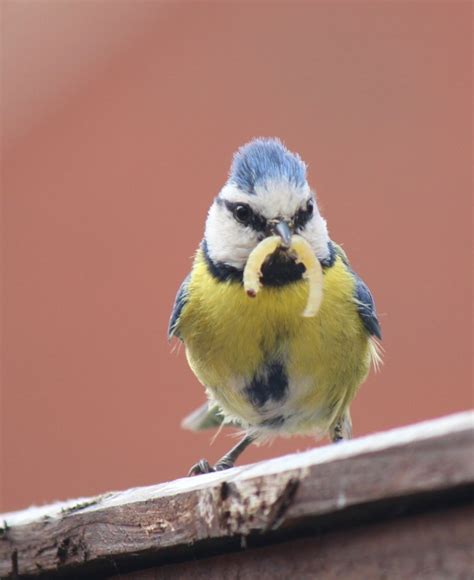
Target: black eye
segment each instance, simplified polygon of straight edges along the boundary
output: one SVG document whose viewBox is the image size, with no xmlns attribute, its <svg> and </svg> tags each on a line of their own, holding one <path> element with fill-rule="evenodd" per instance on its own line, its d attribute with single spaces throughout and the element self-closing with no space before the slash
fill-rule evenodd
<svg viewBox="0 0 474 580">
<path fill-rule="evenodd" d="M 311 216 L 313 213 L 314 207 L 314 203 L 312 199 L 311 199 L 307 201 L 307 206 L 306 210 L 308 215 Z"/>
<path fill-rule="evenodd" d="M 251 211 L 248 205 L 238 205 L 234 208 L 233 213 L 234 217 L 240 222 L 243 223 L 247 223 L 249 220 L 251 216 Z"/>
</svg>

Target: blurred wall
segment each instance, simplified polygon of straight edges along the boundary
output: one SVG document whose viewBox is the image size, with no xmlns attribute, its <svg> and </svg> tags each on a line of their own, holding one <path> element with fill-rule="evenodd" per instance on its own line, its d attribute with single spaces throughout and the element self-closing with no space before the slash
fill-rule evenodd
<svg viewBox="0 0 474 580">
<path fill-rule="evenodd" d="M 30 504 L 153 483 L 180 476 L 202 455 L 215 460 L 233 441 L 222 433 L 211 447 L 209 433 L 193 434 L 180 430 L 180 419 L 204 400 L 203 391 L 187 366 L 183 351 L 173 354 L 166 340 L 166 326 L 176 290 L 190 267 L 191 257 L 200 240 L 208 206 L 224 182 L 234 149 L 256 135 L 279 136 L 308 162 L 310 183 L 315 187 L 334 239 L 344 244 L 354 266 L 374 291 L 384 333 L 385 363 L 382 373 L 370 376 L 352 408 L 356 436 L 465 409 L 472 405 L 471 366 L 471 233 L 471 3 L 304 2 L 300 3 L 16 2 L 2 3 L 2 163 L 3 229 L 2 458 L 3 510 L 22 508 Z M 247 451 L 244 463 L 312 446 L 312 440 L 296 438 Z"/>
</svg>

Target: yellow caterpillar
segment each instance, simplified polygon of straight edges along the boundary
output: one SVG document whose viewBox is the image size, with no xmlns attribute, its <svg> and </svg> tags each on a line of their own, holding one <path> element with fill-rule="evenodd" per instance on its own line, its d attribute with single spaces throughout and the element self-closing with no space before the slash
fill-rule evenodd
<svg viewBox="0 0 474 580">
<path fill-rule="evenodd" d="M 321 265 L 307 241 L 299 235 L 292 236 L 289 250 L 294 253 L 297 263 L 302 263 L 306 268 L 303 278 L 308 280 L 309 286 L 309 292 L 307 302 L 302 317 L 314 317 L 319 310 L 323 296 L 323 275 Z M 282 239 L 278 236 L 270 236 L 261 241 L 253 250 L 249 256 L 243 274 L 243 282 L 245 291 L 249 297 L 255 297 L 262 287 L 261 278 L 261 269 L 268 256 L 274 253 L 276 249 L 282 245 Z"/>
</svg>

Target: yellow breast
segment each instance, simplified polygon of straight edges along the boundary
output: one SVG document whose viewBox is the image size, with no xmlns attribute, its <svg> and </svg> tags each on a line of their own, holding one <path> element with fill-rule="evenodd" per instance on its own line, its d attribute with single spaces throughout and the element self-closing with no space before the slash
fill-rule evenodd
<svg viewBox="0 0 474 580">
<path fill-rule="evenodd" d="M 323 291 L 324 295 L 320 310 L 315 317 L 305 319 L 301 316 L 306 304 L 308 292 L 307 282 L 303 280 L 279 287 L 264 287 L 255 298 L 248 297 L 239 283 L 218 281 L 209 271 L 200 249 L 196 256 L 188 291 L 188 298 L 180 320 L 180 334 L 184 341 L 189 364 L 200 381 L 206 386 L 228 414 L 251 424 L 258 423 L 262 413 L 243 396 L 243 387 L 270 358 L 284 361 L 289 385 L 289 395 L 283 404 L 287 413 L 301 414 L 296 431 L 311 429 L 311 422 L 317 420 L 329 421 L 349 404 L 368 371 L 369 363 L 368 340 L 353 299 L 354 281 L 339 257 L 333 266 L 325 270 Z"/>
</svg>

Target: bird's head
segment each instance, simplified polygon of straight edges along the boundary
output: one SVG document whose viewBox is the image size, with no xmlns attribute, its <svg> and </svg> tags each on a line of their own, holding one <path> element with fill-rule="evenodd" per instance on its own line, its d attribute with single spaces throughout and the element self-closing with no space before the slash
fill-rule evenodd
<svg viewBox="0 0 474 580">
<path fill-rule="evenodd" d="M 209 211 L 205 231 L 205 246 L 208 258 L 215 264 L 242 271 L 251 252 L 264 237 L 275 234 L 282 238 L 282 247 L 289 246 L 292 235 L 296 233 L 305 238 L 312 248 L 320 261 L 327 260 L 330 252 L 329 239 L 326 223 L 320 214 L 314 194 L 309 188 L 306 175 L 306 165 L 297 154 L 291 152 L 277 139 L 259 139 L 254 140 L 240 148 L 235 154 L 227 182 L 214 201 Z"/>
</svg>

